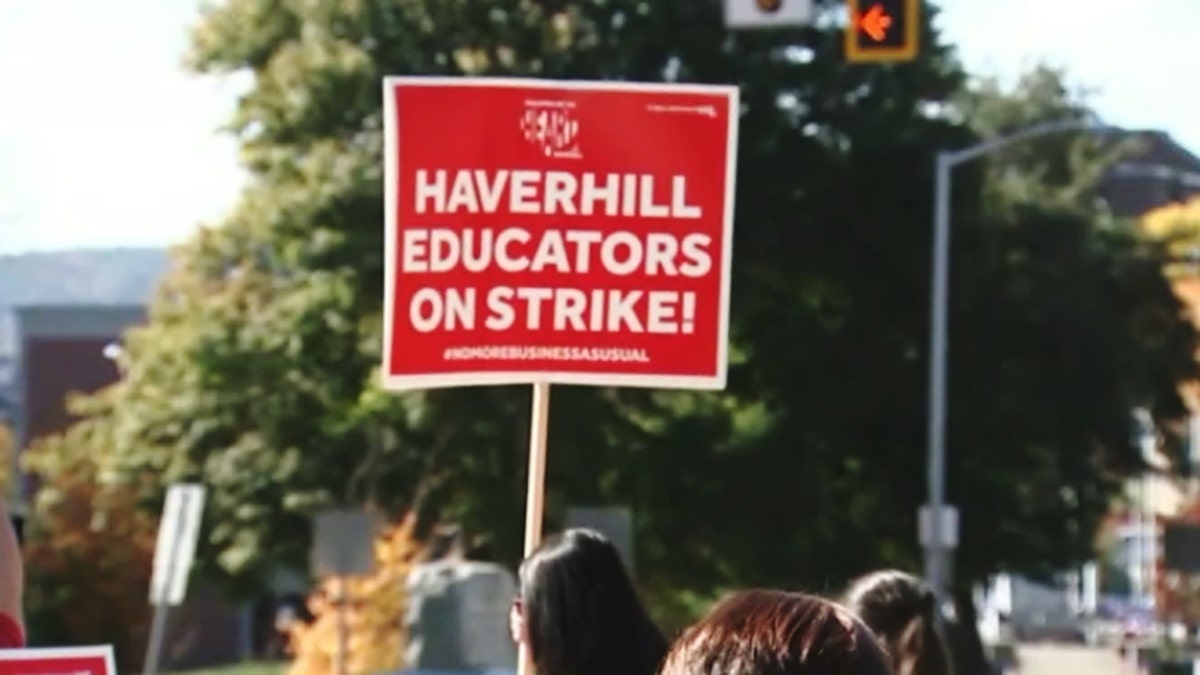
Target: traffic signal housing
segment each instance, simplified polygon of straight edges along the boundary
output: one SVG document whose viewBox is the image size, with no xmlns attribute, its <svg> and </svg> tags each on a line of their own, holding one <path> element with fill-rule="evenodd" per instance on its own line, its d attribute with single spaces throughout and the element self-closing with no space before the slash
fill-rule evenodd
<svg viewBox="0 0 1200 675">
<path fill-rule="evenodd" d="M 919 47 L 921 0 L 846 0 L 850 19 L 846 29 L 846 59 L 852 62 L 896 62 L 913 60 L 917 55 Z"/>
</svg>

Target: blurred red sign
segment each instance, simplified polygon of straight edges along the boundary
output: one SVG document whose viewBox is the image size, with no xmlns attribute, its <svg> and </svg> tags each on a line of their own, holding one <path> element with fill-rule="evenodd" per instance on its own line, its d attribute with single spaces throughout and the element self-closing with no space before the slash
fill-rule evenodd
<svg viewBox="0 0 1200 675">
<path fill-rule="evenodd" d="M 90 646 L 84 647 L 41 648 L 0 650 L 0 675 L 116 675 L 112 646 Z"/>
</svg>

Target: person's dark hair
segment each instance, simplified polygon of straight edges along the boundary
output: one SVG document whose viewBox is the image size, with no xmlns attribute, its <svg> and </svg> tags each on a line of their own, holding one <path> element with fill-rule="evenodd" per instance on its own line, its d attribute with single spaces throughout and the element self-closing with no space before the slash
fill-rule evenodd
<svg viewBox="0 0 1200 675">
<path fill-rule="evenodd" d="M 582 529 L 572 529 L 549 541 L 523 562 L 520 568 L 521 603 L 531 656 L 538 675 L 654 675 L 667 649 L 667 642 L 646 612 L 615 547 L 599 533 Z"/>
<path fill-rule="evenodd" d="M 683 633 L 666 657 L 661 675 L 891 675 L 888 657 L 870 630 L 848 610 L 828 600 L 806 594 L 764 590 L 738 592 L 717 604 L 706 617 Z"/>
<path fill-rule="evenodd" d="M 921 580 L 903 572 L 892 570 L 883 570 L 861 577 L 850 585 L 843 598 L 844 604 L 859 615 L 863 620 L 887 646 L 896 675 L 950 675 L 953 671 L 946 641 L 938 625 L 936 596 Z"/>
</svg>

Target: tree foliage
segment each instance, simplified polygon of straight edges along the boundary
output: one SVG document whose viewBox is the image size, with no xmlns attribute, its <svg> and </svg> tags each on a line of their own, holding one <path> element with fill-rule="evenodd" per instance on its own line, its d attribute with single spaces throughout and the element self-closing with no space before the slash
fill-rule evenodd
<svg viewBox="0 0 1200 675">
<path fill-rule="evenodd" d="M 322 675 L 336 671 L 339 645 L 338 602 L 346 602 L 345 620 L 349 638 L 346 661 L 348 673 L 392 672 L 400 668 L 406 640 L 403 619 L 405 615 L 407 578 L 423 549 L 414 537 L 415 518 L 410 516 L 386 530 L 376 544 L 376 567 L 369 576 L 346 581 L 345 596 L 337 578 L 323 579 L 309 600 L 309 607 L 315 619 L 310 623 L 297 622 L 288 628 L 289 643 L 294 656 L 288 675 Z"/>
<path fill-rule="evenodd" d="M 200 552 L 210 571 L 253 585 L 278 565 L 304 566 L 312 511 L 326 504 L 369 503 L 397 515 L 414 507 L 421 523 L 453 518 L 510 563 L 520 552 L 529 395 L 522 387 L 492 387 L 386 395 L 376 387 L 382 298 L 381 77 L 390 74 L 497 75 L 739 83 L 742 93 L 729 390 L 714 394 L 557 387 L 552 395 L 547 507 L 552 528 L 570 503 L 620 503 L 635 508 L 640 580 L 650 587 L 707 591 L 734 583 L 826 587 L 873 566 L 915 564 L 916 507 L 923 501 L 930 219 L 934 152 L 1063 111 L 1086 114 L 1067 89 L 1044 73 L 1016 90 L 967 90 L 958 64 L 928 23 L 919 59 L 899 66 L 847 65 L 836 25 L 731 36 L 723 27 L 719 4 L 680 0 L 541 1 L 227 0 L 206 8 L 195 30 L 191 64 L 204 73 L 247 73 L 252 81 L 230 121 L 252 181 L 224 224 L 206 229 L 179 250 L 145 327 L 127 335 L 125 375 L 103 424 L 111 425 L 117 476 L 158 478 L 140 495 L 150 501 L 167 481 L 199 478 L 211 486 L 209 530 Z M 948 493 L 963 515 L 958 577 L 965 584 L 998 570 L 1042 571 L 1083 559 L 1119 476 L 1138 465 L 1128 437 L 1128 411 L 1141 404 L 1165 420 L 1181 412 L 1175 384 L 1193 374 L 1193 332 L 1161 275 L 1162 251 L 1107 223 L 1075 186 L 1086 184 L 1107 148 L 1075 156 L 1078 139 L 1032 146 L 955 172 Z M 1013 188 L 995 175 L 1002 168 L 1024 186 L 1049 182 L 1066 192 Z"/>
<path fill-rule="evenodd" d="M 1140 238 L 1136 224 L 1114 221 L 1096 193 L 1097 178 L 1134 145 L 1120 136 L 1062 133 L 1011 146 L 986 161 L 987 206 L 978 225 L 969 225 L 956 253 L 957 278 L 969 300 L 958 303 L 958 319 L 952 318 L 952 371 L 960 372 L 952 416 L 951 445 L 974 444 L 980 464 L 950 480 L 966 494 L 1005 517 L 998 532 L 971 528 L 965 536 L 987 536 L 989 553 L 964 558 L 1033 573 L 1047 573 L 1089 556 L 1099 524 L 1126 476 L 1142 469 L 1142 459 L 1132 443 L 1131 409 L 1148 405 L 1162 433 L 1166 453 L 1178 459 L 1181 446 L 1171 424 L 1184 414 L 1178 386 L 1195 378 L 1195 332 L 1188 320 L 1190 309 L 1178 298 L 1162 272 L 1167 252 L 1158 241 Z M 985 138 L 1056 120 L 1099 121 L 1088 106 L 1086 92 L 1072 89 L 1062 71 L 1036 66 L 1008 90 L 989 80 L 970 86 L 960 99 L 960 111 Z M 985 470 L 988 461 L 998 461 L 999 472 Z M 986 570 L 967 570 L 972 579 Z M 971 383 L 990 382 L 988 390 Z"/>
<path fill-rule="evenodd" d="M 1096 210 L 1100 178 L 1111 163 L 1136 147 L 1132 140 L 1119 134 L 1084 131 L 1065 131 L 1039 137 L 1035 141 L 1013 144 L 990 155 L 986 164 L 987 182 L 985 186 L 992 209 L 1003 211 L 1007 205 L 1037 203 L 1044 206 L 1075 208 L 1089 212 L 1093 217 L 1103 215 Z M 977 78 L 969 82 L 955 99 L 956 116 L 986 139 L 1013 133 L 1037 124 L 1064 122 L 1095 124 L 1101 122 L 1090 105 L 1090 89 L 1072 86 L 1065 70 L 1044 65 L 1035 65 L 1008 87 L 996 77 Z"/>
<path fill-rule="evenodd" d="M 31 636 L 35 644 L 113 644 L 120 669 L 140 669 L 149 628 L 150 606 L 147 599 L 158 518 L 139 507 L 137 484 L 112 470 L 111 435 L 105 421 L 110 419 L 103 394 L 81 411 L 95 416 L 60 436 L 49 438 L 26 451 L 24 463 L 41 485 L 31 512 L 26 545 L 26 604 Z"/>
<path fill-rule="evenodd" d="M 918 107 L 953 94 L 960 77 L 937 50 L 915 67 L 892 71 L 847 68 L 832 56 L 841 48 L 837 31 L 806 29 L 721 50 L 726 37 L 718 7 L 689 3 L 296 3 L 236 1 L 210 8 L 197 29 L 192 63 L 208 72 L 249 71 L 255 82 L 232 121 L 254 182 L 228 222 L 191 243 L 147 330 L 130 338 L 129 410 L 141 409 L 121 446 L 150 449 L 161 438 L 177 466 L 161 467 L 166 475 L 199 471 L 213 484 L 221 529 L 211 537 L 223 568 L 240 575 L 301 557 L 303 515 L 320 503 L 369 499 L 395 509 L 421 495 L 423 510 L 463 521 L 471 531 L 489 535 L 503 560 L 518 555 L 527 393 L 515 387 L 384 396 L 368 385 L 378 356 L 381 259 L 379 78 L 391 72 L 741 82 L 747 107 L 741 172 L 735 329 L 745 363 L 799 357 L 816 382 L 832 373 L 807 353 L 814 341 L 839 340 L 828 331 L 856 292 L 830 263 L 853 254 L 853 229 L 865 236 L 876 225 L 846 211 L 842 196 L 859 189 L 882 190 L 868 220 L 910 210 L 923 172 L 906 172 L 901 185 L 888 167 L 929 156 L 923 145 L 965 137 L 948 123 L 920 115 Z M 836 512 L 840 492 L 855 490 L 857 477 L 842 475 L 838 445 L 801 431 L 809 414 L 773 410 L 775 370 L 747 365 L 736 373 L 733 391 L 721 396 L 558 388 L 553 402 L 550 518 L 567 502 L 625 502 L 636 506 L 646 573 L 679 583 L 713 584 L 733 575 L 810 576 L 804 567 L 844 524 L 781 515 Z M 694 514 L 746 500 L 764 529 L 738 527 L 729 508 L 698 524 Z M 190 382 L 166 407 L 152 394 L 165 382 Z M 800 480 L 821 487 L 794 504 L 793 486 Z M 797 309 L 767 334 L 782 301 Z M 797 532 L 784 542 L 762 541 L 761 533 L 781 531 Z M 775 100 L 789 93 L 801 103 L 780 109 Z M 153 465 L 161 450 L 130 460 Z M 889 501 L 865 498 L 864 513 Z M 841 230 L 833 250 L 821 240 Z M 859 560 L 877 552 L 864 543 Z"/>
<path fill-rule="evenodd" d="M 1164 244 L 1169 252 L 1172 263 L 1168 269 L 1172 276 L 1195 276 L 1200 259 L 1200 196 L 1184 202 L 1177 202 L 1164 206 L 1145 215 L 1141 220 L 1142 230 L 1151 238 Z"/>
</svg>

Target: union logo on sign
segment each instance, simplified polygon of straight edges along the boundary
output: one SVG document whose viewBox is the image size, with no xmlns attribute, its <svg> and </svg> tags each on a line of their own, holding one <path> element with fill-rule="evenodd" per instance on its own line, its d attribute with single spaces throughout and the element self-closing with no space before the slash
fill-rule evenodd
<svg viewBox="0 0 1200 675">
<path fill-rule="evenodd" d="M 573 112 L 575 103 L 566 101 L 530 100 L 525 103 L 525 109 L 520 121 L 520 127 L 526 141 L 536 145 L 548 157 L 582 159 L 578 141 L 580 125 Z"/>
</svg>

